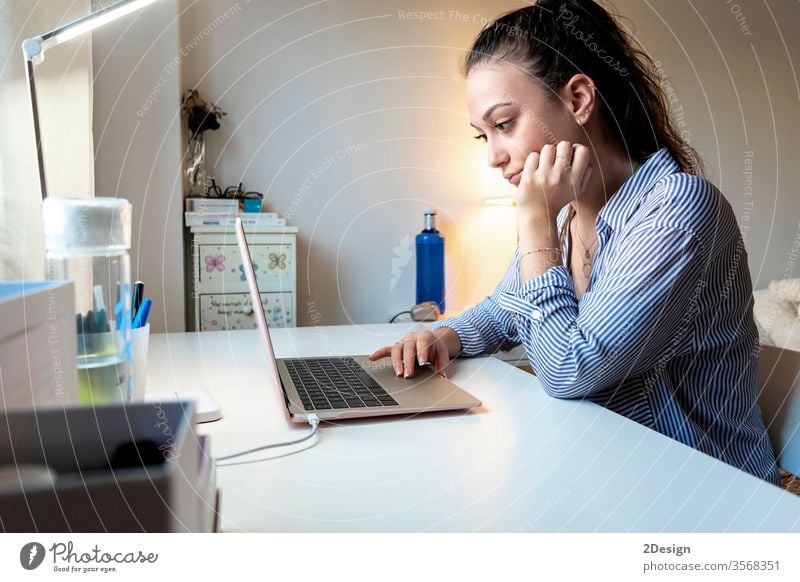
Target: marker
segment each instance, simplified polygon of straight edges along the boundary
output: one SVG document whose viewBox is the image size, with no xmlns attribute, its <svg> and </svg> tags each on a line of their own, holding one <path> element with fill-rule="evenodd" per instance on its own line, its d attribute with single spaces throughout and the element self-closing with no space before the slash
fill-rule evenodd
<svg viewBox="0 0 800 582">
<path fill-rule="evenodd" d="M 95 333 L 94 326 L 95 314 L 94 316 L 94 311 L 90 310 L 83 316 L 84 334 L 90 334 Z"/>
<path fill-rule="evenodd" d="M 133 329 L 142 327 L 146 325 L 152 303 L 152 301 L 148 298 L 143 300 L 135 318 L 132 325 Z"/>
<path fill-rule="evenodd" d="M 105 308 L 103 308 L 98 310 L 95 314 L 95 320 L 94 325 L 95 333 L 105 333 L 110 331 L 107 317 Z"/>
</svg>

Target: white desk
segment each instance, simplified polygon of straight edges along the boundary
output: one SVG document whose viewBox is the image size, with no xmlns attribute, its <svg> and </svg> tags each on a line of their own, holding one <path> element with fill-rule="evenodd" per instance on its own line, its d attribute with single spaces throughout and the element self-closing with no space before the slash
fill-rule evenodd
<svg viewBox="0 0 800 582">
<path fill-rule="evenodd" d="M 444 413 L 407 419 L 389 418 L 322 425 L 320 443 L 310 450 L 261 463 L 217 469 L 221 489 L 222 527 L 226 530 L 289 532 L 320 531 L 447 531 L 554 531 L 577 532 L 611 531 L 772 532 L 800 531 L 800 499 L 589 402 L 556 400 L 545 395 L 536 378 L 493 357 L 455 360 L 448 374 L 450 379 L 483 400 L 484 407 L 469 413 Z M 214 455 L 222 455 L 265 443 L 296 439 L 308 429 L 290 427 L 284 417 L 277 392 L 265 384 L 265 364 L 255 331 L 155 335 L 150 339 L 149 380 L 163 390 L 192 384 L 207 387 L 222 404 L 224 420 L 201 426 L 211 436 Z M 413 324 L 280 328 L 272 334 L 278 357 L 368 353 L 401 337 Z M 264 457 L 279 454 L 280 450 L 263 452 Z"/>
</svg>

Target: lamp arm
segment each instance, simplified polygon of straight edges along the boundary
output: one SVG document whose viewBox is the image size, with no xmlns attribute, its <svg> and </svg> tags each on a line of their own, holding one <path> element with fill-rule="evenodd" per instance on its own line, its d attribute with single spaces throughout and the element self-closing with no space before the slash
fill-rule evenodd
<svg viewBox="0 0 800 582">
<path fill-rule="evenodd" d="M 43 201 L 47 196 L 44 159 L 38 108 L 38 104 L 34 72 L 36 63 L 43 61 L 43 52 L 41 49 L 40 37 L 26 40 L 23 44 L 27 77 L 37 156 L 37 165 L 40 187 L 41 197 Z"/>
</svg>

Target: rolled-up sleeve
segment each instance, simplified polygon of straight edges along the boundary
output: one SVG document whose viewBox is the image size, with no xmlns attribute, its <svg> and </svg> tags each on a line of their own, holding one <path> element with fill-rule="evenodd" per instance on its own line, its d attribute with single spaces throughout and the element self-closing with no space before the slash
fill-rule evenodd
<svg viewBox="0 0 800 582">
<path fill-rule="evenodd" d="M 577 313 L 578 302 L 575 294 L 573 282 L 564 266 L 554 266 L 541 275 L 532 279 L 515 292 L 503 292 L 498 295 L 498 304 L 513 314 L 526 320 L 539 321 L 558 310 L 572 310 Z M 535 298 L 536 302 L 531 301 Z"/>
<path fill-rule="evenodd" d="M 546 391 L 553 396 L 564 398 L 583 397 L 657 366 L 658 362 L 680 346 L 689 331 L 693 309 L 703 285 L 704 251 L 696 235 L 680 228 L 650 225 L 635 228 L 619 243 L 603 274 L 578 301 L 572 282 L 564 266 L 553 267 L 518 288 L 500 294 L 496 301 L 514 317 L 521 342 Z"/>
</svg>

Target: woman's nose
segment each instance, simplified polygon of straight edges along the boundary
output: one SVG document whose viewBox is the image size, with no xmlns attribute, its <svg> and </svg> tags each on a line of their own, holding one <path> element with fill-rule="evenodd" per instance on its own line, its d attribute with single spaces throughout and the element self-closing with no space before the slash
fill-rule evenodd
<svg viewBox="0 0 800 582">
<path fill-rule="evenodd" d="M 504 148 L 499 145 L 496 140 L 495 142 L 490 141 L 488 147 L 488 165 L 493 168 L 501 167 L 508 162 L 508 155 Z"/>
</svg>

